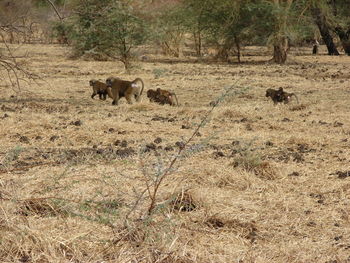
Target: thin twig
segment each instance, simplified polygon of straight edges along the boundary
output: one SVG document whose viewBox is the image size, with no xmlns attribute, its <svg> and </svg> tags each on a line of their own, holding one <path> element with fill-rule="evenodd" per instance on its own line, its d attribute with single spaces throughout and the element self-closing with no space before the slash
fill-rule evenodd
<svg viewBox="0 0 350 263">
<path fill-rule="evenodd" d="M 154 186 L 153 193 L 149 196 L 151 200 L 151 204 L 149 206 L 148 211 L 148 215 L 152 214 L 155 207 L 156 200 L 156 196 L 158 192 L 158 190 L 166 176 L 171 172 L 174 165 L 181 155 L 181 154 L 188 145 L 191 142 L 198 132 L 204 125 L 213 111 L 222 100 L 230 93 L 231 89 L 227 89 L 225 93 L 214 103 L 212 107 L 206 115 L 197 126 L 196 128 L 188 140 L 187 140 L 183 146 L 179 148 L 178 152 L 174 158 L 171 161 L 168 167 L 168 168 L 165 169 L 163 173 L 156 182 Z"/>
</svg>

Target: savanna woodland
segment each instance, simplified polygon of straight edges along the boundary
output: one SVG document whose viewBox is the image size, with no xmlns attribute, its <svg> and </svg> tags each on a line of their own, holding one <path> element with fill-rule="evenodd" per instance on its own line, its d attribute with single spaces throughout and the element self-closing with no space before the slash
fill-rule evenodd
<svg viewBox="0 0 350 263">
<path fill-rule="evenodd" d="M 0 0 L 0 258 L 0 262 L 176 263 L 265 262 L 345 263 L 350 261 L 350 0 Z M 139 101 L 130 101 L 140 89 L 138 77 L 145 85 Z M 159 101 L 175 97 L 178 103 L 171 105 Z M 121 86 L 109 84 L 110 77 Z"/>
</svg>

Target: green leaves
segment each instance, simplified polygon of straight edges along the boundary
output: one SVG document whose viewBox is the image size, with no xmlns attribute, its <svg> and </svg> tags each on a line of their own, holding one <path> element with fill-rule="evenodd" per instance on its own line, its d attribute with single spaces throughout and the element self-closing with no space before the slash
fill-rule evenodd
<svg viewBox="0 0 350 263">
<path fill-rule="evenodd" d="M 74 38 L 73 45 L 76 51 L 77 55 L 82 55 L 88 53 L 108 57 L 115 57 L 120 59 L 126 67 L 131 57 L 131 48 L 144 42 L 145 38 L 143 21 L 133 13 L 132 8 L 123 1 L 105 0 L 79 0 L 75 10 L 75 14 L 69 23 L 74 27 Z"/>
</svg>

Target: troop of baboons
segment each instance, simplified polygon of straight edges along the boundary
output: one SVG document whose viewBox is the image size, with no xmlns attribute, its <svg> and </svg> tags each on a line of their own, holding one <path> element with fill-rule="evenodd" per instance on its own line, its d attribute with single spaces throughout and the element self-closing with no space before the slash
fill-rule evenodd
<svg viewBox="0 0 350 263">
<path fill-rule="evenodd" d="M 106 79 L 106 83 L 93 79 L 89 81 L 90 86 L 92 86 L 93 92 L 91 96 L 92 100 L 98 93 L 100 100 L 106 100 L 107 95 L 113 100 L 112 103 L 114 105 L 118 105 L 119 98 L 125 97 L 125 98 L 129 104 L 133 104 L 134 100 L 136 100 L 136 102 L 140 102 L 144 87 L 144 83 L 141 78 L 137 78 L 132 81 L 123 80 L 117 77 L 110 77 Z M 150 89 L 147 92 L 147 96 L 151 102 L 154 102 L 162 105 L 167 104 L 174 106 L 179 106 L 178 101 L 175 93 L 164 89 L 157 88 L 156 90 Z M 296 99 L 297 103 L 299 103 L 298 97 L 293 93 L 288 93 L 284 91 L 282 87 L 277 90 L 270 88 L 266 90 L 266 97 L 270 97 L 275 105 L 281 103 L 288 104 L 291 100 L 293 95 Z"/>
</svg>

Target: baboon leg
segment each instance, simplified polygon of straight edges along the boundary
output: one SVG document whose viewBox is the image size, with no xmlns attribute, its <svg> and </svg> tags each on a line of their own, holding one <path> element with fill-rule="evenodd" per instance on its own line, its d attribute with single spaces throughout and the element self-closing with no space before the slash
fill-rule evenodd
<svg viewBox="0 0 350 263">
<path fill-rule="evenodd" d="M 125 94 L 125 97 L 128 103 L 129 104 L 133 104 L 133 94 Z"/>
<path fill-rule="evenodd" d="M 93 93 L 91 96 L 92 99 L 94 99 L 94 95 L 95 96 L 98 94 L 94 92 Z"/>
<path fill-rule="evenodd" d="M 135 93 L 135 100 L 138 102 L 142 101 L 141 100 L 141 94 L 139 91 L 136 95 Z"/>
<path fill-rule="evenodd" d="M 119 94 L 115 94 L 112 104 L 113 105 L 118 105 L 119 98 Z"/>
<path fill-rule="evenodd" d="M 106 95 L 107 97 L 106 93 L 103 93 L 102 96 L 102 100 L 106 100 Z"/>
<path fill-rule="evenodd" d="M 109 88 L 111 87 L 107 88 L 107 92 L 108 96 L 112 99 L 114 99 L 114 95 L 112 94 L 114 94 L 111 88 Z"/>
<path fill-rule="evenodd" d="M 102 100 L 102 95 L 104 94 L 100 93 L 99 94 L 99 99 Z"/>
</svg>

